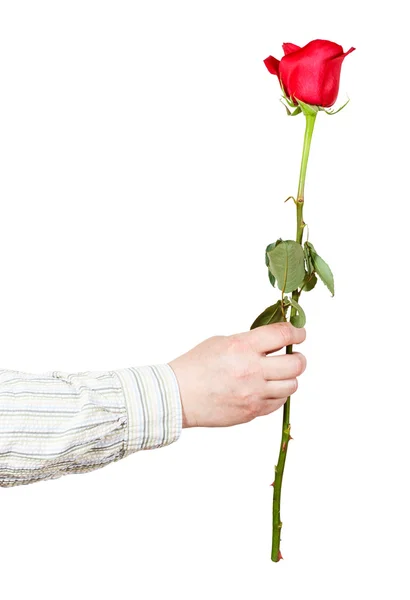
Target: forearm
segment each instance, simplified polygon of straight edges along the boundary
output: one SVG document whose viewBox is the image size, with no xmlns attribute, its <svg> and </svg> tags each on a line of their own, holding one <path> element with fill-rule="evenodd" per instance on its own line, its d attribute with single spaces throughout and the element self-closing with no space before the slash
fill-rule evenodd
<svg viewBox="0 0 410 600">
<path fill-rule="evenodd" d="M 10 486 L 57 478 L 65 474 L 87 472 L 104 466 L 139 450 L 152 449 L 170 444 L 179 438 L 182 427 L 182 410 L 177 379 L 169 364 L 147 366 L 104 371 L 69 373 L 58 371 L 34 374 L 10 370 L 0 370 L 0 486 Z"/>
</svg>

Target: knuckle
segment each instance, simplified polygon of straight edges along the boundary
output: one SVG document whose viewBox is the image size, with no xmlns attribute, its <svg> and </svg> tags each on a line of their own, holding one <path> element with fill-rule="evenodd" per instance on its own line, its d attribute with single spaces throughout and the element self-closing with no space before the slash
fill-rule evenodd
<svg viewBox="0 0 410 600">
<path fill-rule="evenodd" d="M 295 355 L 296 370 L 298 375 L 302 374 L 304 372 L 306 365 L 306 359 L 303 354 L 295 354 L 294 357 Z"/>
<path fill-rule="evenodd" d="M 252 419 L 258 416 L 260 412 L 260 405 L 259 398 L 255 395 L 248 395 L 245 399 L 245 404 L 247 417 Z"/>
<path fill-rule="evenodd" d="M 252 378 L 254 374 L 249 363 L 243 360 L 232 360 L 230 364 L 229 370 L 231 375 L 234 379 L 241 389 L 241 393 L 242 397 L 246 397 L 248 388 L 250 387 Z"/>
<path fill-rule="evenodd" d="M 249 400 L 250 394 L 249 395 L 247 388 L 243 385 L 238 386 L 235 386 L 235 389 L 234 394 L 236 398 L 242 402 L 242 404 L 246 405 L 247 406 Z"/>
<path fill-rule="evenodd" d="M 207 341 L 210 343 L 215 344 L 222 344 L 226 343 L 227 339 L 228 339 L 227 336 L 221 335 L 215 335 L 207 339 Z"/>
<path fill-rule="evenodd" d="M 221 353 L 225 352 L 227 340 L 226 336 L 218 335 L 210 337 L 196 347 L 203 353 L 210 353 L 212 354 Z"/>
<path fill-rule="evenodd" d="M 261 362 L 259 360 L 252 349 L 244 338 L 236 334 L 232 336 L 229 336 L 228 347 L 228 352 L 226 358 L 229 365 L 230 372 L 235 379 L 240 382 L 256 380 L 263 377 Z"/>
<path fill-rule="evenodd" d="M 277 329 L 283 343 L 283 345 L 289 345 L 291 342 L 293 338 L 293 327 L 290 323 L 286 322 L 282 323 L 278 323 L 277 325 Z"/>
<path fill-rule="evenodd" d="M 232 335 L 231 335 L 226 338 L 227 342 L 228 348 L 231 352 L 242 352 L 246 350 L 247 348 L 247 344 L 239 334 L 234 334 Z"/>
<path fill-rule="evenodd" d="M 276 408 L 273 410 L 278 410 L 280 408 L 286 403 L 287 399 L 287 397 L 284 397 L 276 399 Z"/>
<path fill-rule="evenodd" d="M 252 374 L 246 366 L 241 366 L 243 367 L 236 367 L 234 372 L 234 376 L 237 381 L 242 382 L 248 381 L 252 378 Z"/>
</svg>

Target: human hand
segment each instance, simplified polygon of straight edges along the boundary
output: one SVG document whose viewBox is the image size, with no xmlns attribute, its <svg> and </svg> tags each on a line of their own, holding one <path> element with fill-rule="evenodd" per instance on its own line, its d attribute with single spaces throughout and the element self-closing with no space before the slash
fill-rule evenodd
<svg viewBox="0 0 410 600">
<path fill-rule="evenodd" d="M 272 413 L 283 405 L 289 396 L 297 390 L 298 384 L 297 377 L 302 374 L 306 367 L 306 358 L 299 352 L 270 356 L 266 355 L 291 344 L 299 344 L 305 340 L 306 333 L 304 328 L 297 328 L 287 322 L 261 326 L 249 331 L 228 336 L 214 336 L 207 339 L 186 353 L 168 363 L 175 373 L 179 386 L 183 412 L 183 427 L 213 427 L 230 426 L 251 421 L 256 417 Z"/>
</svg>

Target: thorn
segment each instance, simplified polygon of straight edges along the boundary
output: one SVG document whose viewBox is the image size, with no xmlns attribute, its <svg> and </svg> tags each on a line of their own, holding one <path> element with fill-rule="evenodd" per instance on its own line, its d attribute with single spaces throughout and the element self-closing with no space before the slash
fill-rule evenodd
<svg viewBox="0 0 410 600">
<path fill-rule="evenodd" d="M 282 445 L 282 451 L 284 452 L 286 449 L 286 443 L 285 441 Z"/>
<path fill-rule="evenodd" d="M 283 560 L 283 557 L 280 550 L 278 552 L 278 561 Z"/>
<path fill-rule="evenodd" d="M 293 440 L 294 439 L 290 434 L 289 436 L 289 440 Z"/>
<path fill-rule="evenodd" d="M 275 484 L 275 482 L 274 482 L 270 484 L 270 486 L 274 486 Z"/>
</svg>

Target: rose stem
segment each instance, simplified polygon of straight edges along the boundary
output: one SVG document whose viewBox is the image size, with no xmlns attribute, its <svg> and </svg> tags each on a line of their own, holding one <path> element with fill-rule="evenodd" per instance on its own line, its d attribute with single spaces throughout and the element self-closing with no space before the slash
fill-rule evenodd
<svg viewBox="0 0 410 600">
<path fill-rule="evenodd" d="M 283 414 L 282 435 L 278 463 L 275 469 L 275 477 L 273 489 L 273 515 L 272 544 L 271 561 L 278 562 L 282 557 L 280 550 L 280 539 L 282 524 L 280 517 L 280 505 L 282 482 L 287 452 L 288 443 L 290 438 L 290 395 L 283 407 Z M 305 114 L 306 123 L 301 164 L 298 192 L 296 200 L 297 218 L 296 241 L 302 245 L 304 224 L 303 219 L 304 191 L 307 166 L 312 135 L 317 114 Z M 292 292 L 292 298 L 298 302 L 300 294 L 299 289 Z M 286 346 L 286 354 L 292 354 L 292 345 Z M 292 306 L 291 317 L 296 313 Z"/>
</svg>

